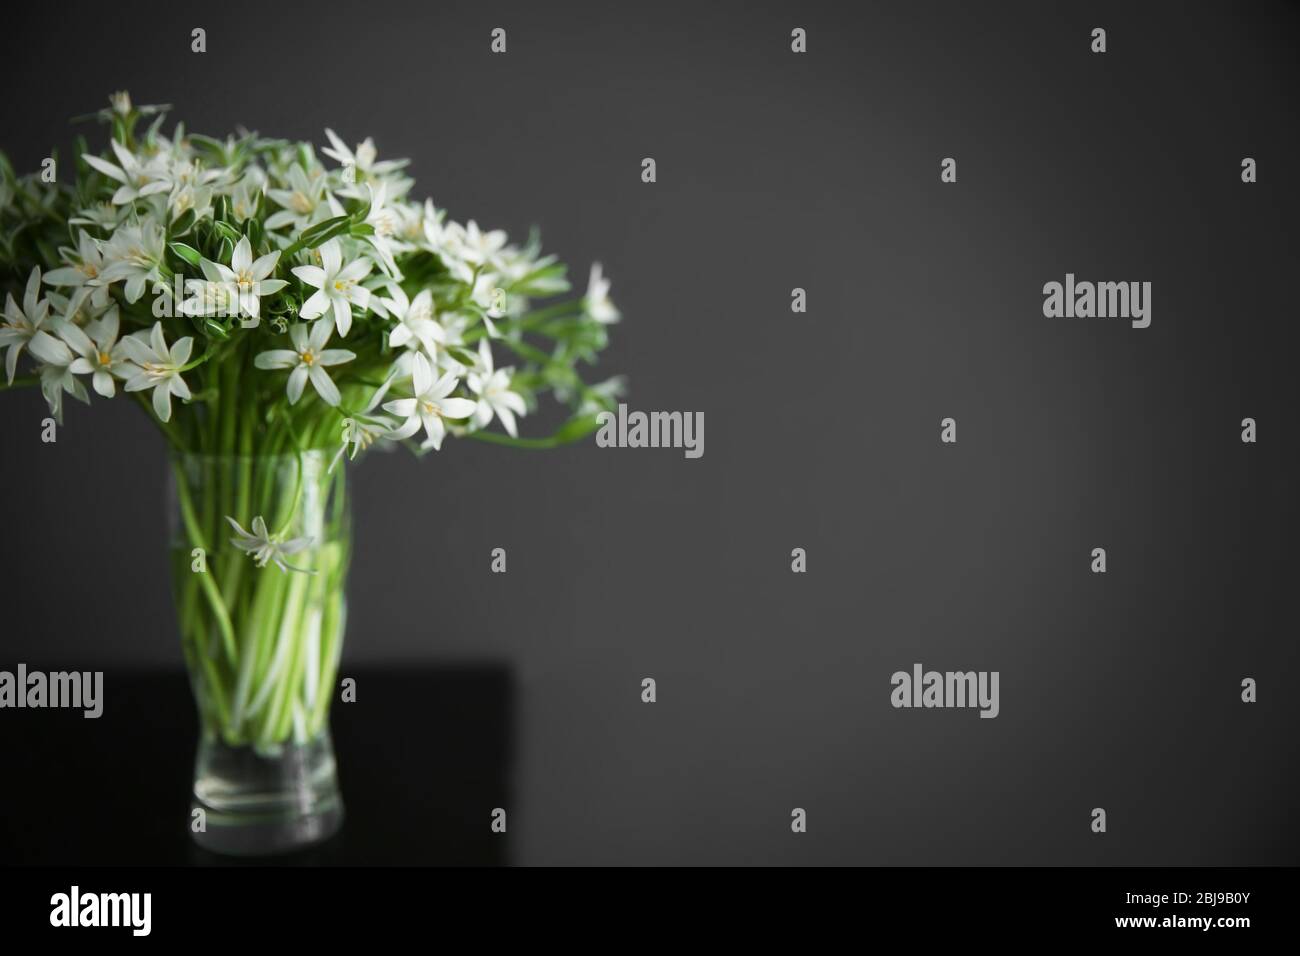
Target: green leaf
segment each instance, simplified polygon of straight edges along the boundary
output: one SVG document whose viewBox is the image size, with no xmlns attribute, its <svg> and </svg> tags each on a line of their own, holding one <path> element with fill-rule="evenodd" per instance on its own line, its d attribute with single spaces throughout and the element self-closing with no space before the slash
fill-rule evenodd
<svg viewBox="0 0 1300 956">
<path fill-rule="evenodd" d="M 477 357 L 471 353 L 463 349 L 449 345 L 446 350 L 450 355 L 463 365 L 474 367 L 477 363 Z"/>
<path fill-rule="evenodd" d="M 183 260 L 196 268 L 201 266 L 202 257 L 198 250 L 184 243 L 178 242 L 171 242 L 167 245 L 175 254 Z"/>
<path fill-rule="evenodd" d="M 170 227 L 171 234 L 177 236 L 185 235 L 194 225 L 196 218 L 195 213 L 193 209 L 188 209 L 182 213 Z"/>
<path fill-rule="evenodd" d="M 553 434 L 553 439 L 560 444 L 564 444 L 576 441 L 597 430 L 601 424 L 598 420 L 596 414 L 572 418 Z"/>
<path fill-rule="evenodd" d="M 469 433 L 469 437 L 483 441 L 517 448 L 536 449 L 549 449 L 578 441 L 600 428 L 600 423 L 594 414 L 573 417 L 550 436 L 545 438 L 514 438 L 494 431 L 482 430 Z"/>
<path fill-rule="evenodd" d="M 35 244 L 43 260 L 43 267 L 48 270 L 55 267 L 62 261 L 57 252 L 45 239 L 39 237 L 35 240 Z"/>
<path fill-rule="evenodd" d="M 220 341 L 224 341 L 229 337 L 230 331 L 222 324 L 211 318 L 206 318 L 203 323 L 203 328 L 208 337 Z"/>
<path fill-rule="evenodd" d="M 233 245 L 238 243 L 243 236 L 242 233 L 228 222 L 219 220 L 214 223 L 214 227 L 217 233 Z M 228 263 L 230 258 L 226 257 L 223 262 Z"/>
<path fill-rule="evenodd" d="M 310 249 L 315 248 L 332 238 L 347 231 L 351 223 L 350 217 L 345 215 L 325 220 L 310 227 L 302 233 L 295 245 L 298 249 L 305 248 Z"/>
</svg>

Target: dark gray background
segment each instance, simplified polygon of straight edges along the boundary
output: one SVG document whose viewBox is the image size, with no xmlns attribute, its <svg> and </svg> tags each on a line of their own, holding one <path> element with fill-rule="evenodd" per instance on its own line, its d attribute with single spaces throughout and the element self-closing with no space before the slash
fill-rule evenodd
<svg viewBox="0 0 1300 956">
<path fill-rule="evenodd" d="M 1283 4 L 845 4 L 350 4 L 264 5 L 19 5 L 4 39 L 3 146 L 23 171 L 73 135 L 66 122 L 122 87 L 212 135 L 239 125 L 323 144 L 326 124 L 352 143 L 373 134 L 383 156 L 411 156 L 418 195 L 519 237 L 534 223 L 583 284 L 590 260 L 602 260 L 625 318 L 598 372 L 629 374 L 634 408 L 704 411 L 706 454 L 579 447 L 537 454 L 460 441 L 418 464 L 403 454 L 371 456 L 354 474 L 356 537 L 345 664 L 494 661 L 509 667 L 517 696 L 512 859 L 548 863 L 1296 864 L 1297 697 L 1295 284 L 1297 13 Z M 137 409 L 120 401 L 70 406 L 56 446 L 40 444 L 41 398 L 32 392 L 2 395 L 4 665 L 102 667 L 113 668 L 180 664 L 164 562 L 164 447 Z M 912 665 L 1001 671 L 1001 716 L 891 709 L 889 675 Z M 1041 285 L 1070 271 L 1084 279 L 1153 281 L 1153 324 L 1043 318 Z M 394 727 L 437 741 L 473 727 Z M 958 158 L 959 184 L 939 184 L 943 156 Z M 1109 53 L 1089 53 L 1091 27 L 1108 28 Z M 491 548 L 508 548 L 509 574 L 489 573 Z M 939 444 L 942 417 L 958 419 L 959 444 Z M 1241 444 L 1239 420 L 1258 418 L 1259 444 Z M 1259 160 L 1259 184 L 1240 183 L 1241 157 Z M 1089 551 L 1108 548 L 1109 573 L 1089 573 Z M 1109 833 L 1088 832 L 1092 807 L 1108 809 Z M 789 52 L 791 27 L 808 29 L 809 53 Z M 488 53 L 494 26 L 508 29 L 509 53 Z M 1239 681 L 1258 679 L 1260 703 L 1241 704 Z M 208 29 L 208 53 L 188 52 L 192 27 Z M 808 289 L 809 313 L 790 314 L 793 286 Z M 790 834 L 793 806 L 808 809 L 808 834 Z M 640 183 L 641 157 L 657 159 L 659 183 Z M 794 546 L 808 548 L 808 574 L 789 572 Z M 643 676 L 658 680 L 659 703 L 639 702 Z"/>
</svg>

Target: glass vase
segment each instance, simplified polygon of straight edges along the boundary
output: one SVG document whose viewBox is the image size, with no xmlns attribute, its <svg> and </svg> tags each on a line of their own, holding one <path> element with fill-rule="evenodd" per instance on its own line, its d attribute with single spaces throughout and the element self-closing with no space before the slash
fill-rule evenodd
<svg viewBox="0 0 1300 956">
<path fill-rule="evenodd" d="M 343 460 L 331 467 L 331 455 L 323 450 L 270 456 L 176 454 L 171 458 L 171 548 L 173 591 L 183 651 L 198 710 L 201 731 L 194 771 L 191 833 L 197 844 L 221 854 L 254 855 L 288 852 L 324 840 L 340 827 L 343 814 L 328 723 L 345 625 L 345 586 L 351 546 L 350 515 Z"/>
</svg>

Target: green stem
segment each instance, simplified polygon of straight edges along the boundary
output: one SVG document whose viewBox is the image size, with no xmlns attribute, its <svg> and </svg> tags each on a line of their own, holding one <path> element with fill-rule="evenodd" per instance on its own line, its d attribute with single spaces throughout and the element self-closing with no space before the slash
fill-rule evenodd
<svg viewBox="0 0 1300 956">
<path fill-rule="evenodd" d="M 237 656 L 233 627 L 221 594 L 212 579 L 212 568 L 209 560 L 206 572 L 195 572 L 217 622 L 229 663 L 233 666 Z M 191 494 L 184 471 L 179 461 L 174 461 L 173 465 L 178 499 L 185 528 L 193 546 L 202 549 L 205 555 L 211 556 L 204 537 L 195 516 Z"/>
<path fill-rule="evenodd" d="M 39 386 L 40 382 L 39 376 L 17 376 L 11 383 L 4 380 L 0 380 L 0 391 L 5 390 Z"/>
</svg>

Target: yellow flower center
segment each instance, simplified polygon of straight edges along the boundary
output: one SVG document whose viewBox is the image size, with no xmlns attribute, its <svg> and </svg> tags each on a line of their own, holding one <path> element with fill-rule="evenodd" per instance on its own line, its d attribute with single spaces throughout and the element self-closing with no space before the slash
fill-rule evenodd
<svg viewBox="0 0 1300 956">
<path fill-rule="evenodd" d="M 310 367 L 316 363 L 318 357 L 310 348 L 300 353 L 300 357 L 303 364 Z"/>
<path fill-rule="evenodd" d="M 111 365 L 111 357 L 109 353 L 105 352 L 99 352 L 98 357 L 99 364 L 103 366 L 107 366 Z"/>
</svg>

